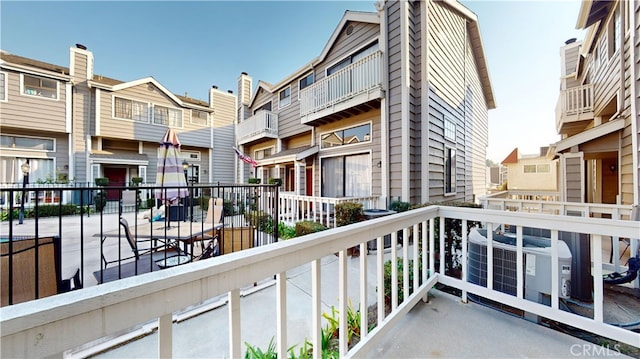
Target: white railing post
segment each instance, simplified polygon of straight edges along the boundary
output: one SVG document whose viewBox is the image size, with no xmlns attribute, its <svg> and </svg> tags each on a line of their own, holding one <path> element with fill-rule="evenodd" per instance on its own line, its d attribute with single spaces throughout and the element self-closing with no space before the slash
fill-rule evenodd
<svg viewBox="0 0 640 359">
<path fill-rule="evenodd" d="M 487 262 L 487 279 L 486 277 L 487 283 L 487 289 L 493 290 L 493 223 L 487 223 L 487 246 L 486 250 Z"/>
<path fill-rule="evenodd" d="M 602 268 L 603 264 L 602 259 L 602 236 L 594 234 L 592 237 L 593 268 L 593 272 L 594 288 L 593 286 L 594 296 L 593 306 L 594 310 L 594 321 L 601 323 L 603 322 L 603 272 Z"/>
<path fill-rule="evenodd" d="M 348 349 L 347 308 L 348 308 L 347 277 L 348 268 L 347 267 L 347 250 L 342 249 L 339 253 L 339 305 L 339 353 L 341 357 L 347 353 Z"/>
<path fill-rule="evenodd" d="M 229 354 L 230 358 L 241 358 L 241 323 L 240 312 L 241 314 L 240 305 L 240 290 L 236 288 L 232 290 L 228 293 L 228 298 L 229 332 Z"/>
<path fill-rule="evenodd" d="M 281 272 L 276 275 L 276 292 L 277 310 L 276 314 L 277 326 L 277 353 L 279 358 L 287 358 L 287 303 L 286 299 L 287 295 L 286 284 L 287 279 L 286 272 Z"/>
<path fill-rule="evenodd" d="M 367 242 L 364 242 L 359 245 L 360 255 L 359 260 L 360 282 L 360 311 L 361 315 L 360 330 L 360 337 L 363 338 L 368 334 L 368 305 L 367 301 L 368 293 L 368 284 L 367 255 Z"/>
<path fill-rule="evenodd" d="M 321 297 L 321 265 L 320 258 L 311 262 L 312 290 L 312 333 L 313 355 L 314 359 L 322 359 L 322 351 L 321 344 L 322 340 L 321 321 L 321 304 L 322 306 Z"/>
<path fill-rule="evenodd" d="M 461 279 L 463 282 L 467 282 L 467 269 L 468 271 L 467 258 L 468 236 L 467 229 L 468 223 L 467 219 L 463 219 L 461 227 L 462 229 L 462 240 L 461 247 L 462 255 L 461 259 L 462 263 L 462 268 Z M 467 303 L 468 299 L 467 298 L 467 291 L 463 289 L 462 294 L 462 299 L 461 297 L 462 302 Z"/>
<path fill-rule="evenodd" d="M 557 310 L 559 307 L 559 282 L 558 275 L 559 271 L 558 260 L 558 230 L 552 230 L 551 233 L 551 307 Z"/>
<path fill-rule="evenodd" d="M 524 298 L 524 272 L 523 265 L 524 267 L 523 248 L 523 228 L 520 224 L 516 228 L 516 273 L 517 277 L 516 281 L 517 289 L 517 296 L 520 300 Z"/>
<path fill-rule="evenodd" d="M 384 267 L 384 263 L 383 250 L 384 246 L 383 237 L 377 237 L 376 240 L 377 248 L 376 252 L 377 274 L 377 324 L 380 328 L 385 317 L 385 291 L 384 274 L 385 272 Z"/>
<path fill-rule="evenodd" d="M 392 304 L 392 310 L 396 309 L 398 305 L 398 285 L 397 250 L 397 232 L 392 230 L 391 235 L 391 271 L 391 282 Z M 377 251 L 381 251 L 384 246 L 382 247 L 378 247 Z"/>
<path fill-rule="evenodd" d="M 172 314 L 167 314 L 158 318 L 158 358 L 172 358 L 172 331 L 173 323 Z"/>
</svg>

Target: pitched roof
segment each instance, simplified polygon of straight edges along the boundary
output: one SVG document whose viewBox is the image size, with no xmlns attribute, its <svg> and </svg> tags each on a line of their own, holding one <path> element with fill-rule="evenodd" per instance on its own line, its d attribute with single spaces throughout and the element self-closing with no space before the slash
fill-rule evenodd
<svg viewBox="0 0 640 359">
<path fill-rule="evenodd" d="M 519 157 L 518 152 L 518 148 L 516 148 L 500 163 L 504 165 L 507 164 L 513 164 L 518 163 L 518 159 Z"/>
<path fill-rule="evenodd" d="M 179 104 L 183 105 L 187 104 L 191 105 L 195 105 L 209 108 L 208 102 L 174 94 L 169 91 L 157 81 L 151 77 L 136 80 L 127 82 L 100 75 L 94 75 L 91 82 L 100 87 L 116 90 L 151 82 L 175 101 Z M 62 75 L 69 76 L 71 72 L 69 68 L 32 59 L 12 54 L 0 49 L 0 58 L 4 63 L 57 73 Z"/>
</svg>

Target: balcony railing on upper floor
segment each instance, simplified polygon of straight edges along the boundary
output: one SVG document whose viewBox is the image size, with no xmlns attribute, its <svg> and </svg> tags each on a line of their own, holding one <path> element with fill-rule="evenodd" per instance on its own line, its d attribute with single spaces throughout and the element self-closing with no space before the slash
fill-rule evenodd
<svg viewBox="0 0 640 359">
<path fill-rule="evenodd" d="M 594 103 L 594 87 L 592 83 L 571 88 L 561 91 L 556 108 L 556 128 L 558 132 L 562 134 L 567 132 L 572 123 L 587 121 L 593 119 Z"/>
<path fill-rule="evenodd" d="M 204 261 L 197 262 L 93 288 L 58 295 L 0 309 L 2 357 L 41 357 L 60 356 L 64 352 L 100 338 L 116 335 L 133 327 L 154 323 L 158 329 L 158 357 L 172 357 L 177 335 L 202 335 L 189 331 L 174 331 L 173 318 L 185 308 L 197 306 L 210 299 L 222 296 L 227 299 L 228 315 L 219 322 L 218 334 L 227 333 L 229 348 L 208 347 L 208 356 L 237 358 L 243 356 L 243 338 L 250 332 L 267 342 L 273 335 L 278 358 L 289 357 L 287 349 L 296 344 L 288 342 L 290 321 L 287 298 L 287 283 L 287 272 L 308 264 L 312 295 L 307 326 L 296 325 L 297 334 L 306 335 L 312 345 L 314 358 L 321 357 L 322 312 L 327 299 L 334 303 L 336 299 L 320 297 L 326 287 L 336 292 L 339 333 L 347 333 L 347 317 L 349 302 L 360 312 L 360 341 L 353 347 L 348 346 L 347 335 L 339 335 L 338 355 L 342 357 L 364 357 L 387 332 L 401 324 L 403 319 L 437 282 L 458 289 L 464 303 L 470 296 L 481 297 L 508 307 L 637 347 L 638 335 L 633 330 L 606 323 L 604 309 L 602 252 L 603 236 L 637 239 L 640 225 L 634 221 L 509 212 L 492 210 L 438 206 L 430 206 L 321 232 Z M 588 235 L 584 238 L 594 250 L 592 260 L 593 303 L 588 314 L 579 314 L 565 309 L 566 286 L 561 281 L 561 272 L 568 270 L 565 265 L 560 266 L 559 234 L 563 231 Z M 445 270 L 445 261 L 438 257 L 452 228 L 449 219 L 455 219 L 465 230 L 471 222 L 479 222 L 489 231 L 484 243 L 487 255 L 481 267 L 473 268 L 467 255 L 475 241 L 466 230 L 461 233 L 461 268 L 459 277 Z M 529 262 L 532 255 L 525 246 L 523 231 L 525 227 L 541 228 L 550 233 L 547 264 L 537 263 L 535 270 L 549 286 L 548 300 L 532 299 L 525 294 L 525 282 L 531 274 Z M 507 292 L 493 283 L 504 275 L 493 270 L 504 263 L 491 253 L 504 246 L 493 239 L 492 230 L 508 223 L 513 229 L 513 291 Z M 359 245 L 363 254 L 370 239 L 381 249 L 387 235 L 391 239 L 391 280 L 385 281 L 384 251 L 378 251 L 370 268 L 365 255 L 360 255 L 357 266 L 348 266 L 347 249 Z M 277 288 L 274 306 L 240 299 L 241 288 L 266 278 L 274 278 Z M 273 313 L 275 334 L 271 332 L 252 333 L 259 330 L 241 315 L 247 305 L 261 305 L 259 310 Z M 322 280 L 321 259 L 338 252 L 338 279 Z M 377 304 L 377 317 L 373 330 L 368 326 L 369 304 Z M 471 278 L 472 271 L 485 273 L 486 281 L 474 282 Z M 347 284 L 355 275 L 359 290 L 347 291 Z M 372 280 L 376 286 L 374 303 L 368 300 Z M 386 295 L 389 291 L 389 312 L 385 312 Z M 404 239 L 399 250 L 399 231 Z M 416 356 L 424 355 L 417 344 Z"/>
<path fill-rule="evenodd" d="M 300 114 L 303 123 L 308 122 L 305 117 L 348 101 L 355 100 L 354 105 L 371 100 L 368 94 L 376 89 L 381 89 L 382 73 L 382 52 L 377 51 L 340 70 L 333 74 L 321 79 L 300 91 Z M 379 96 L 378 93 L 373 96 Z"/>
<path fill-rule="evenodd" d="M 273 112 L 265 110 L 261 110 L 252 116 L 238 124 L 237 129 L 237 140 L 239 144 L 244 144 L 263 138 L 278 138 L 278 115 Z"/>
</svg>

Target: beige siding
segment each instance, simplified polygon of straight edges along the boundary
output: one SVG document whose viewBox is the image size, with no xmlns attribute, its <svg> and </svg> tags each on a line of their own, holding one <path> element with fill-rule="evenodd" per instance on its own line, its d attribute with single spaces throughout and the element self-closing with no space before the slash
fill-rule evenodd
<svg viewBox="0 0 640 359">
<path fill-rule="evenodd" d="M 289 149 L 303 147 L 312 145 L 311 144 L 311 132 L 308 132 L 289 138 L 284 141 L 283 145 L 284 149 Z"/>
<path fill-rule="evenodd" d="M 361 23 L 349 21 L 344 27 L 331 48 L 326 57 L 321 64 L 318 64 L 315 70 L 316 81 L 325 77 L 327 68 L 335 64 L 359 49 L 366 46 L 379 36 L 380 29 L 378 24 Z M 348 36 L 346 29 L 352 26 L 352 32 Z"/>
<path fill-rule="evenodd" d="M 390 198 L 400 198 L 402 194 L 402 145 L 401 128 L 402 124 L 401 101 L 401 81 L 402 65 L 401 60 L 400 15 L 400 2 L 387 2 L 387 7 L 388 37 L 388 84 L 387 97 L 389 109 L 388 112 L 389 123 L 388 127 L 389 145 L 389 192 Z"/>
<path fill-rule="evenodd" d="M 151 115 L 149 123 L 145 123 L 113 118 L 113 103 L 116 96 L 147 103 L 182 110 L 183 128 L 174 128 L 181 142 L 200 147 L 210 147 L 210 131 L 209 127 L 191 124 L 191 109 L 183 108 L 150 82 L 115 92 L 101 90 L 100 105 L 100 136 L 128 139 L 136 139 L 144 141 L 158 141 L 164 136 L 168 126 L 152 124 Z M 152 112 L 151 106 L 148 111 Z"/>
<path fill-rule="evenodd" d="M 565 158 L 565 172 L 566 176 L 565 180 L 566 200 L 568 202 L 583 202 L 582 189 L 581 159 L 577 157 L 570 158 Z"/>
<path fill-rule="evenodd" d="M 235 115 L 236 97 L 227 93 L 223 93 L 212 89 L 211 96 L 211 105 L 215 111 L 213 115 L 213 144 L 212 148 L 213 154 L 211 172 L 211 177 L 213 182 L 233 183 L 235 179 L 234 175 L 234 166 L 236 155 L 232 147 L 235 145 L 235 129 L 234 125 L 236 122 Z M 201 172 L 201 181 L 209 180 L 203 177 Z"/>
<path fill-rule="evenodd" d="M 20 93 L 21 83 L 21 74 L 17 72 L 1 69 L 7 76 L 7 102 L 2 102 L 0 106 L 0 125 L 3 127 L 10 127 L 23 128 L 27 127 L 47 129 L 48 131 L 59 132 L 66 132 L 66 89 L 64 81 L 56 80 L 58 87 L 58 99 L 52 99 L 28 95 Z M 43 78 L 51 79 L 43 75 Z"/>
</svg>

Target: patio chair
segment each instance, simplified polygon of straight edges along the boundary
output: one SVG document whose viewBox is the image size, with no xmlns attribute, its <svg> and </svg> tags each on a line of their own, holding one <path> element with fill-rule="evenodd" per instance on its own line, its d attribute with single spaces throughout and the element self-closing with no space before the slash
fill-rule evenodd
<svg viewBox="0 0 640 359">
<path fill-rule="evenodd" d="M 207 213 L 204 224 L 213 226 L 213 230 L 210 232 L 194 238 L 191 241 L 191 254 L 193 252 L 195 242 L 199 243 L 202 250 L 200 255 L 196 259 L 203 259 L 219 255 L 220 232 L 224 226 L 223 219 L 223 202 L 222 198 L 210 198 Z"/>
<path fill-rule="evenodd" d="M 61 248 L 61 241 L 59 236 L 51 236 L 36 238 L 29 236 L 24 237 L 14 236 L 11 241 L 2 241 L 0 245 L 0 270 L 2 274 L 0 304 L 2 306 L 28 301 L 82 288 L 79 269 L 71 279 L 62 279 Z M 10 282 L 9 278 L 10 269 L 13 274 Z"/>
</svg>

